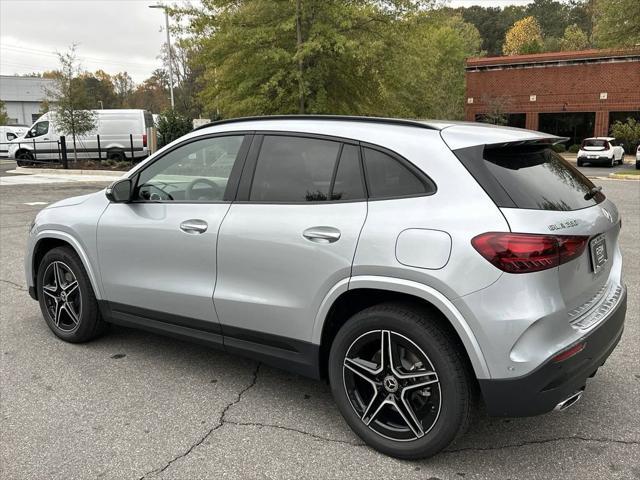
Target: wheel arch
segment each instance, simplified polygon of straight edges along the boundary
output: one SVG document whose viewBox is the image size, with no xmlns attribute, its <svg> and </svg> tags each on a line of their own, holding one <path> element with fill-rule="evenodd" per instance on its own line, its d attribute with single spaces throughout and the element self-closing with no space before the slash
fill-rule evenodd
<svg viewBox="0 0 640 480">
<path fill-rule="evenodd" d="M 37 269 L 42 259 L 47 252 L 56 247 L 70 247 L 78 256 L 90 280 L 96 299 L 102 299 L 101 291 L 94 270 L 84 249 L 80 243 L 72 236 L 67 233 L 58 231 L 44 231 L 39 234 L 34 246 L 32 256 L 30 273 L 34 287 L 37 286 Z M 37 289 L 35 289 L 37 296 Z"/>
<path fill-rule="evenodd" d="M 326 379 L 328 357 L 331 344 L 340 327 L 355 313 L 371 306 L 392 301 L 408 303 L 422 308 L 433 313 L 434 317 L 441 327 L 448 331 L 457 342 L 468 360 L 476 378 L 490 378 L 490 373 L 481 349 L 470 327 L 457 309 L 443 294 L 432 288 L 416 282 L 394 278 L 365 276 L 367 277 L 352 277 L 349 282 L 342 282 L 331 290 L 322 304 L 314 325 L 313 342 L 319 346 L 319 365 L 320 375 Z"/>
</svg>

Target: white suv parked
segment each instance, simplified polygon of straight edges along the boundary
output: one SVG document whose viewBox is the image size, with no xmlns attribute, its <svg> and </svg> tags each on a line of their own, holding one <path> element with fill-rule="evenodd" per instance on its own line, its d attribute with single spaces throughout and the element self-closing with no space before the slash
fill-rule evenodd
<svg viewBox="0 0 640 480">
<path fill-rule="evenodd" d="M 598 163 L 613 167 L 617 164 L 622 164 L 624 161 L 624 148 L 612 137 L 594 137 L 583 140 L 582 144 L 577 156 L 577 165 L 581 166 L 585 163 L 594 164 Z"/>
</svg>

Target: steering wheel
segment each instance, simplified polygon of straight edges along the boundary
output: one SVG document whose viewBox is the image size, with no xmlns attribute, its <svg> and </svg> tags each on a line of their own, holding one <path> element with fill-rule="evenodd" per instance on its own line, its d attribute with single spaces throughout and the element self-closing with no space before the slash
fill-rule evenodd
<svg viewBox="0 0 640 480">
<path fill-rule="evenodd" d="M 159 191 L 164 195 L 170 200 L 174 200 L 174 199 L 171 194 L 170 194 L 156 184 L 153 184 L 149 183 L 142 186 L 149 188 L 153 188 Z M 146 200 L 160 200 L 163 198 L 156 199 L 152 199 L 151 196 L 154 195 L 150 193 L 149 196 L 150 198 Z M 157 182 L 167 186 L 169 185 L 163 182 Z"/>
<path fill-rule="evenodd" d="M 196 178 L 186 187 L 185 194 L 185 199 L 190 200 L 197 200 L 196 193 L 193 188 L 198 184 L 205 184 L 209 186 L 213 189 L 215 198 L 221 198 L 223 193 L 220 186 L 212 180 L 205 178 Z"/>
</svg>

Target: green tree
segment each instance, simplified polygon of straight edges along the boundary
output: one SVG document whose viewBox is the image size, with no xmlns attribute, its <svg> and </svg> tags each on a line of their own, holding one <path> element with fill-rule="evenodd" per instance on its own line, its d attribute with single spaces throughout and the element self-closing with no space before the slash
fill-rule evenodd
<svg viewBox="0 0 640 480">
<path fill-rule="evenodd" d="M 560 46 L 561 50 L 565 51 L 582 50 L 588 48 L 590 43 L 586 34 L 577 24 L 568 26 L 565 30 L 564 35 L 560 42 Z"/>
<path fill-rule="evenodd" d="M 525 17 L 524 7 L 514 6 L 510 6 L 506 8 L 490 7 L 484 7 L 477 5 L 465 8 L 458 9 L 465 21 L 474 25 L 478 30 L 482 38 L 482 48 L 490 56 L 497 56 L 502 54 L 502 47 L 506 33 L 515 22 Z"/>
<path fill-rule="evenodd" d="M 620 48 L 637 46 L 640 42 L 640 1 L 636 0 L 596 0 L 594 32 L 594 39 L 597 46 L 605 48 Z"/>
<path fill-rule="evenodd" d="M 194 63 L 200 70 L 198 81 L 202 88 L 199 97 L 203 110 L 213 118 L 235 116 L 287 113 L 323 113 L 365 115 L 400 115 L 416 117 L 461 118 L 463 113 L 465 58 L 480 54 L 481 39 L 477 29 L 449 9 L 432 10 L 433 1 L 321 0 L 250 0 L 239 1 L 205 0 L 197 11 L 189 10 L 176 12 L 179 16 L 184 15 L 188 24 L 185 36 L 194 40 Z"/>
<path fill-rule="evenodd" d="M 190 119 L 181 115 L 174 110 L 168 109 L 160 115 L 157 126 L 158 134 L 158 146 L 161 147 L 184 135 L 192 130 L 192 123 Z"/>
<path fill-rule="evenodd" d="M 7 125 L 9 120 L 9 119 L 8 115 L 6 111 L 4 102 L 0 100 L 0 125 Z"/>
<path fill-rule="evenodd" d="M 503 47 L 503 51 L 505 55 L 513 55 L 537 53 L 542 52 L 544 43 L 540 26 L 534 17 L 530 16 L 516 22 L 506 35 Z"/>
<path fill-rule="evenodd" d="M 55 87 L 46 91 L 49 103 L 52 104 L 58 130 L 64 135 L 72 135 L 74 159 L 77 161 L 76 143 L 77 139 L 95 129 L 96 125 L 95 113 L 85 108 L 89 103 L 83 83 L 80 78 L 82 71 L 77 59 L 76 50 L 76 45 L 72 45 L 66 53 L 57 53 L 60 64 L 60 69 L 55 77 Z"/>
<path fill-rule="evenodd" d="M 610 127 L 611 135 L 613 136 L 619 141 L 623 143 L 626 153 L 634 153 L 640 143 L 640 122 L 633 118 L 628 118 L 626 122 L 617 121 Z"/>
<path fill-rule="evenodd" d="M 481 37 L 477 29 L 457 14 L 452 15 L 445 11 L 435 10 L 412 15 L 398 24 L 397 47 L 386 59 L 390 67 L 384 82 L 383 98 L 388 106 L 381 114 L 414 118 L 454 119 L 462 119 L 464 115 L 465 80 L 464 74 L 466 59 L 480 54 Z"/>
</svg>

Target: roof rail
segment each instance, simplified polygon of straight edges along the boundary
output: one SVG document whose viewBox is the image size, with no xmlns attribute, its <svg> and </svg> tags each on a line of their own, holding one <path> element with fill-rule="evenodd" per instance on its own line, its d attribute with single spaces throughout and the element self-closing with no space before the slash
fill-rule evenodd
<svg viewBox="0 0 640 480">
<path fill-rule="evenodd" d="M 241 117 L 222 120 L 211 122 L 201 126 L 197 127 L 194 131 L 214 126 L 251 121 L 266 120 L 334 120 L 369 123 L 376 123 L 394 125 L 410 126 L 432 130 L 440 130 L 437 127 L 415 120 L 379 117 L 350 116 L 334 115 L 321 115 L 289 114 L 287 115 L 278 115 L 256 116 Z"/>
</svg>

